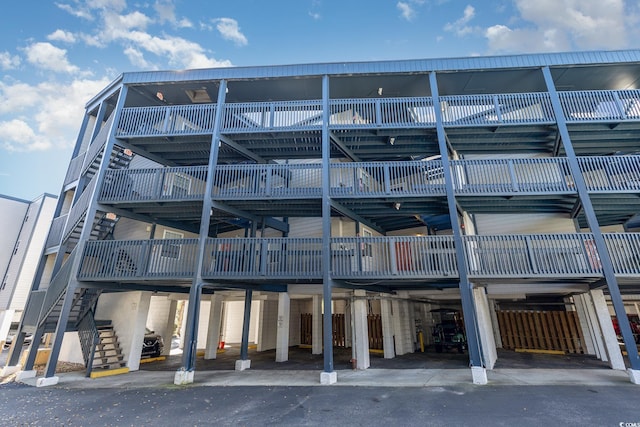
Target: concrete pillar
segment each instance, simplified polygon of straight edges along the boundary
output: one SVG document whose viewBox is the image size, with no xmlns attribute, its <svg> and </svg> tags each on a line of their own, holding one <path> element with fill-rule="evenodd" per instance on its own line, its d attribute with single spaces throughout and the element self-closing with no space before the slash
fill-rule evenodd
<svg viewBox="0 0 640 427">
<path fill-rule="evenodd" d="M 500 332 L 496 309 L 496 304 L 495 300 L 488 300 L 488 304 L 490 313 L 491 321 L 494 326 L 493 328 L 495 345 L 496 349 L 499 348 L 503 348 Z"/>
<path fill-rule="evenodd" d="M 391 303 L 389 299 L 380 299 L 382 327 L 384 359 L 390 359 L 395 357 L 393 325 L 393 318 L 391 310 Z"/>
<path fill-rule="evenodd" d="M 223 297 L 219 294 L 212 294 L 210 302 L 210 307 L 209 322 L 207 330 L 206 346 L 205 349 L 204 359 L 216 359 L 218 347 L 220 342 L 220 330 L 222 319 Z"/>
<path fill-rule="evenodd" d="M 367 369 L 370 365 L 369 347 L 368 324 L 367 315 L 368 313 L 367 308 L 366 291 L 362 290 L 354 290 L 354 300 L 353 304 L 354 310 L 354 317 L 353 319 L 355 328 L 353 340 L 354 342 L 356 359 L 357 363 L 355 368 L 359 369 Z"/>
<path fill-rule="evenodd" d="M 278 314 L 277 321 L 276 344 L 276 362 L 284 362 L 288 361 L 289 336 L 290 322 L 290 295 L 286 292 L 282 292 L 278 294 Z"/>
<path fill-rule="evenodd" d="M 587 302 L 586 300 L 590 299 L 583 294 L 579 295 L 574 295 L 573 298 L 575 310 L 578 317 L 579 324 L 584 338 L 584 349 L 586 354 L 597 355 L 594 339 L 595 334 L 589 318 L 589 314 Z"/>
<path fill-rule="evenodd" d="M 166 356 L 170 355 L 172 343 L 173 336 L 175 328 L 175 320 L 177 308 L 177 300 L 169 300 L 169 308 L 166 323 L 164 328 L 162 334 L 164 341 L 164 347 L 162 355 Z"/>
<path fill-rule="evenodd" d="M 487 369 L 493 369 L 494 366 L 497 359 L 497 355 L 493 329 L 488 301 L 484 287 L 474 287 L 473 292 L 474 301 L 476 308 L 477 319 L 479 334 L 485 367 Z"/>
<path fill-rule="evenodd" d="M 152 292 L 139 292 L 139 298 L 136 305 L 135 302 L 131 304 L 131 309 L 134 314 L 125 321 L 133 323 L 133 333 L 131 337 L 129 357 L 128 356 L 127 366 L 130 371 L 134 371 L 139 370 L 140 360 L 144 338 L 146 331 L 146 322 L 148 315 Z M 122 339 L 123 335 L 120 331 L 118 334 L 119 338 Z M 122 331 L 121 327 L 119 330 Z"/>
<path fill-rule="evenodd" d="M 599 290 L 591 290 L 590 293 L 601 332 L 611 368 L 618 370 L 626 370 L 618 341 L 613 326 L 610 313 L 602 290 L 598 289 Z"/>
<path fill-rule="evenodd" d="M 393 324 L 393 331 L 395 352 L 398 356 L 406 353 L 404 345 L 404 331 L 402 325 L 402 301 L 394 300 L 391 302 L 393 314 L 392 318 Z"/>
<path fill-rule="evenodd" d="M 412 330 L 410 323 L 411 317 L 409 311 L 409 302 L 405 299 L 399 299 L 392 302 L 395 344 L 396 355 L 401 355 L 414 352 Z M 404 290 L 398 293 L 399 297 L 407 298 L 407 294 Z"/>
<path fill-rule="evenodd" d="M 323 332 L 322 334 L 323 329 L 322 324 L 323 320 L 322 315 L 322 299 L 320 295 L 313 295 L 312 302 L 312 354 L 322 354 Z"/>
<path fill-rule="evenodd" d="M 8 335 L 14 314 L 16 310 L 10 309 L 0 311 L 0 350 L 5 342 Z"/>
</svg>

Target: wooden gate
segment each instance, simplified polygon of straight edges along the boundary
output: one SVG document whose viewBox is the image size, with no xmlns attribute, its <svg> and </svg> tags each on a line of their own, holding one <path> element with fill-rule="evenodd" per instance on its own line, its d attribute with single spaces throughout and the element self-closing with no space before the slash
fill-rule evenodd
<svg viewBox="0 0 640 427">
<path fill-rule="evenodd" d="M 567 353 L 584 353 L 584 339 L 576 311 L 537 311 L 505 310 L 496 312 L 503 346 L 504 349 L 544 350 L 561 351 Z"/>
<path fill-rule="evenodd" d="M 382 320 L 380 315 L 369 314 L 367 317 L 368 325 L 369 345 L 369 349 L 383 350 Z"/>
<path fill-rule="evenodd" d="M 333 346 L 338 347 L 346 347 L 345 322 L 345 314 L 332 314 Z M 300 344 L 311 346 L 313 342 L 312 332 L 313 330 L 313 317 L 311 313 L 301 313 L 300 334 Z"/>
</svg>

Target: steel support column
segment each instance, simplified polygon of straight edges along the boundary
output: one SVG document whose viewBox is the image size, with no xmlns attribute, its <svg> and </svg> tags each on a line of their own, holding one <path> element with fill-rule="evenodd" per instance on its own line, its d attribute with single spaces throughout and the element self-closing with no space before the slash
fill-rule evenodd
<svg viewBox="0 0 640 427">
<path fill-rule="evenodd" d="M 481 344 L 479 337 L 473 293 L 473 289 L 468 277 L 468 271 L 465 253 L 465 248 L 462 236 L 453 186 L 453 181 L 448 151 L 448 146 L 443 121 L 436 76 L 436 72 L 431 72 L 429 77 L 436 121 L 436 128 L 444 176 L 448 207 L 455 245 L 455 252 L 460 281 L 459 286 L 469 353 L 471 367 L 483 367 Z"/>
<path fill-rule="evenodd" d="M 226 97 L 226 81 L 222 80 L 219 85 L 215 120 L 210 150 L 207 178 L 205 189 L 200 223 L 196 272 L 190 291 L 187 318 L 187 325 L 185 333 L 185 350 L 182 356 L 182 369 L 187 372 L 192 372 L 195 367 L 199 310 L 203 283 L 202 272 L 206 242 L 209 232 L 212 204 L 212 193 L 215 170 L 218 159 L 222 118 L 224 110 L 224 104 Z"/>
<path fill-rule="evenodd" d="M 244 313 L 243 320 L 243 325 L 241 343 L 240 360 L 248 360 L 248 346 L 249 342 L 250 320 L 251 316 L 252 294 L 252 290 L 249 289 L 245 291 Z"/>
<path fill-rule="evenodd" d="M 331 274 L 331 200 L 329 195 L 330 189 L 330 161 L 331 145 L 329 129 L 330 110 L 329 105 L 329 76 L 324 74 L 322 82 L 323 108 L 322 143 L 322 250 L 323 286 L 323 341 L 324 373 L 332 373 L 334 368 L 333 364 L 333 360 L 332 301 L 332 288 L 333 286 Z"/>
<path fill-rule="evenodd" d="M 587 187 L 575 154 L 560 101 L 549 67 L 545 65 L 542 69 L 544 78 L 550 97 L 558 128 L 569 166 L 579 198 L 599 256 L 603 272 L 609 291 L 611 299 L 623 338 L 627 352 L 630 365 L 632 370 L 640 370 L 640 361 L 637 348 L 626 312 L 609 253 L 592 204 L 588 192 Z"/>
</svg>

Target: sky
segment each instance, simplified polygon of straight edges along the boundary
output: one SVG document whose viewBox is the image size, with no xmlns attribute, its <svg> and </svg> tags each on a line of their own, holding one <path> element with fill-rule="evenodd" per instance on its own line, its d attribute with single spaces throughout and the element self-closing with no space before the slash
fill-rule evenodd
<svg viewBox="0 0 640 427">
<path fill-rule="evenodd" d="M 640 2 L 636 0 L 310 0 L 56 0 L 20 0 L 3 9 L 0 28 L 0 194 L 31 201 L 43 193 L 59 194 L 81 123 L 86 102 L 123 72 L 310 63 L 456 57 L 544 52 L 625 49 L 640 49 Z"/>
</svg>

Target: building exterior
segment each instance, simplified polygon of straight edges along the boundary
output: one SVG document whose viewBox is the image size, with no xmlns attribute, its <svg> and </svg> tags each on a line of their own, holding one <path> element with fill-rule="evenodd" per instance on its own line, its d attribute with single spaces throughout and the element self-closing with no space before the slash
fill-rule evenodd
<svg viewBox="0 0 640 427">
<path fill-rule="evenodd" d="M 56 197 L 49 194 L 44 194 L 34 200 L 30 201 L 0 195 L 0 223 L 2 239 L 0 243 L 0 343 L 4 345 L 12 325 L 17 326 L 20 321 L 37 269 L 39 260 L 48 234 L 56 203 Z"/>
<path fill-rule="evenodd" d="M 247 350 L 250 340 L 261 349 L 276 349 L 276 361 L 287 361 L 289 345 L 307 344 L 325 359 L 321 383 L 335 383 L 333 347 L 351 347 L 358 369 L 369 367 L 369 347 L 379 346 L 387 359 L 438 343 L 432 332 L 438 317 L 452 314 L 464 336 L 473 382 L 482 384 L 498 358 L 496 348 L 534 347 L 593 354 L 617 369 L 626 369 L 606 300 L 617 319 L 632 382 L 640 383 L 640 362 L 625 302 L 640 290 L 640 234 L 630 231 L 629 222 L 640 209 L 640 51 L 621 51 L 211 69 L 123 74 L 89 102 L 40 266 L 41 281 L 33 287 L 19 336 L 54 332 L 48 366 L 38 385 L 55 384 L 55 363 L 69 340 L 79 343 L 89 370 L 98 356 L 95 349 L 99 325 L 110 320 L 122 344 L 117 359 L 130 369 L 137 369 L 145 327 L 150 323 L 170 338 L 179 299 L 185 300 L 183 366 L 173 378 L 177 385 L 194 381 L 197 348 L 205 348 L 205 358 L 214 358 L 219 342 L 232 339 L 242 344 L 236 370 L 250 368 Z M 35 349 L 30 349 L 23 376 L 32 371 Z M 17 365 L 17 354 L 10 355 L 9 366 Z"/>
</svg>

